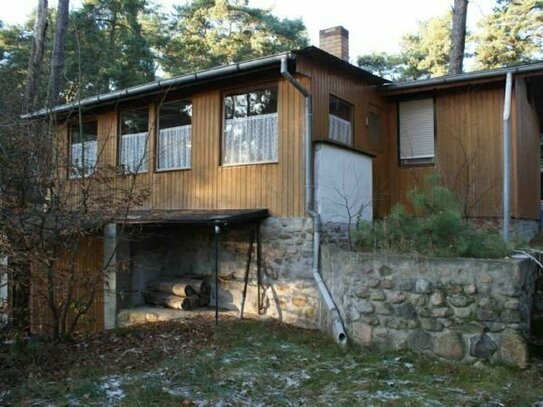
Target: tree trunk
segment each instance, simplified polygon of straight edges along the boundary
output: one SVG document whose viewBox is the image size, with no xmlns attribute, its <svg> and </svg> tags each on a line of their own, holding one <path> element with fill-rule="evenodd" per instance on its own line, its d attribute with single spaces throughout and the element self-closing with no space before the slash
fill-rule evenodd
<svg viewBox="0 0 543 407">
<path fill-rule="evenodd" d="M 43 57 L 44 53 L 47 24 L 47 20 L 48 0 L 38 0 L 38 6 L 36 19 L 34 27 L 32 52 L 29 61 L 26 84 L 25 99 L 25 108 L 29 111 L 34 109 L 37 101 L 38 91 L 42 67 Z"/>
<path fill-rule="evenodd" d="M 453 23 L 451 39 L 451 47 L 449 61 L 449 68 L 448 73 L 449 75 L 462 73 L 465 47 L 466 27 L 468 0 L 454 0 L 453 17 Z"/>
<path fill-rule="evenodd" d="M 57 17 L 53 54 L 51 64 L 50 83 L 49 104 L 52 106 L 59 103 L 59 96 L 62 89 L 64 72 L 65 54 L 65 46 L 69 15 L 69 0 L 58 0 Z"/>
</svg>

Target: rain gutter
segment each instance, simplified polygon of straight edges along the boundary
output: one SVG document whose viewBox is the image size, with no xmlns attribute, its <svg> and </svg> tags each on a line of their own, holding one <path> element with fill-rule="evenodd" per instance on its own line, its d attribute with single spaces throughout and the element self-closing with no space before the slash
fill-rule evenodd
<svg viewBox="0 0 543 407">
<path fill-rule="evenodd" d="M 338 310 L 320 272 L 320 242 L 321 220 L 319 213 L 315 210 L 314 189 L 314 178 L 312 160 L 312 95 L 297 79 L 292 76 L 288 70 L 288 60 L 286 56 L 281 59 L 281 75 L 297 89 L 305 97 L 305 191 L 306 211 L 311 217 L 313 221 L 313 267 L 312 265 L 313 276 L 327 308 L 335 341 L 339 344 L 344 346 L 347 342 L 347 336 Z"/>
</svg>

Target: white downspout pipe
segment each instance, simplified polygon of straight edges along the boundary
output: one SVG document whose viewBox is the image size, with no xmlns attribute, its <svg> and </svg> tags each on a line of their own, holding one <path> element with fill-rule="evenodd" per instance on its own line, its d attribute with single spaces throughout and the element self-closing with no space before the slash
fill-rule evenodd
<svg viewBox="0 0 543 407">
<path fill-rule="evenodd" d="M 313 255 L 312 266 L 313 276 L 328 311 L 333 332 L 334 338 L 338 344 L 343 345 L 347 344 L 347 336 L 338 310 L 321 276 L 319 259 L 320 249 L 320 237 L 321 223 L 320 216 L 315 210 L 312 156 L 312 97 L 309 91 L 296 79 L 288 72 L 288 59 L 285 57 L 281 59 L 281 75 L 295 87 L 305 97 L 305 188 L 306 212 L 312 217 L 313 223 Z"/>
<path fill-rule="evenodd" d="M 507 72 L 506 79 L 503 118 L 503 210 L 502 231 L 502 235 L 505 241 L 509 241 L 510 237 L 510 222 L 511 200 L 511 105 L 512 83 L 512 72 Z"/>
</svg>

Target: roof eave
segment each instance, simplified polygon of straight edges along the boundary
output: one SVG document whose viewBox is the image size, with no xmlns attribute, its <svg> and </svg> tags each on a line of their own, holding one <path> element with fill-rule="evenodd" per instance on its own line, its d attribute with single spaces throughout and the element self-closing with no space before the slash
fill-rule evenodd
<svg viewBox="0 0 543 407">
<path fill-rule="evenodd" d="M 529 64 L 507 67 L 484 71 L 474 72 L 428 79 L 410 82 L 396 83 L 390 83 L 379 86 L 379 90 L 384 93 L 391 94 L 409 90 L 427 90 L 427 88 L 434 88 L 446 87 L 452 85 L 460 85 L 475 82 L 501 81 L 505 79 L 506 74 L 510 72 L 514 74 L 528 74 L 538 72 L 543 75 L 543 62 L 538 63 Z"/>
</svg>

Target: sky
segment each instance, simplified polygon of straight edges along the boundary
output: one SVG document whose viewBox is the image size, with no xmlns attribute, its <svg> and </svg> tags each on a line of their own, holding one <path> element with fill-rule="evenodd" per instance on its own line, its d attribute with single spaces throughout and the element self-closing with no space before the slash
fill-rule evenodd
<svg viewBox="0 0 543 407">
<path fill-rule="evenodd" d="M 355 60 L 358 55 L 379 51 L 391 53 L 399 51 L 399 42 L 402 35 L 416 30 L 418 21 L 442 15 L 451 8 L 454 0 L 334 0 L 330 1 L 318 0 L 250 0 L 250 6 L 269 8 L 279 17 L 302 18 L 307 28 L 312 45 L 318 45 L 319 30 L 339 25 L 343 25 L 349 32 L 351 60 Z M 0 0 L 0 19 L 9 25 L 24 22 L 37 4 L 37 0 Z M 468 10 L 468 28 L 474 31 L 478 20 L 492 10 L 495 0 L 470 0 Z M 185 0 L 154 0 L 167 10 L 174 4 L 184 4 Z M 82 0 L 70 0 L 71 8 L 78 8 Z M 56 0 L 48 0 L 51 7 L 56 5 Z"/>
</svg>

